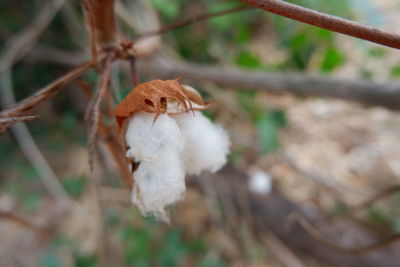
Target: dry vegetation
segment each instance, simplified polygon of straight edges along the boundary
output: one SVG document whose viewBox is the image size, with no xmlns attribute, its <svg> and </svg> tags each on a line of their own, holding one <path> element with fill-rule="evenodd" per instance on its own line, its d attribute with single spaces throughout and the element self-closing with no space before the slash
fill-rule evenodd
<svg viewBox="0 0 400 267">
<path fill-rule="evenodd" d="M 12 16 L 26 19 L 18 31 L 5 27 L 0 30 L 3 51 L 0 61 L 1 82 L 0 143 L 2 188 L 0 192 L 0 266 L 291 266 L 396 266 L 400 260 L 398 239 L 400 226 L 398 189 L 400 170 L 400 121 L 398 115 L 400 87 L 394 79 L 398 74 L 398 50 L 365 43 L 348 37 L 334 35 L 328 40 L 336 46 L 317 46 L 304 66 L 288 73 L 299 58 L 292 56 L 296 41 L 280 46 L 279 24 L 270 17 L 254 16 L 258 21 L 252 21 L 248 12 L 263 12 L 241 6 L 208 13 L 204 3 L 178 6 L 186 19 L 171 19 L 156 7 L 158 2 L 98 0 L 68 1 L 50 0 L 29 3 L 37 8 L 32 19 L 18 13 L 19 9 L 28 10 L 21 4 L 5 3 Z M 216 101 L 206 113 L 229 130 L 233 145 L 230 163 L 219 173 L 187 178 L 188 190 L 184 200 L 171 210 L 172 227 L 141 216 L 130 201 L 131 175 L 111 110 L 138 82 L 178 77 L 201 88 L 206 99 Z M 400 37 L 392 32 L 391 23 L 382 25 L 382 31 L 293 6 L 283 1 L 243 1 L 280 15 L 396 48 L 400 48 Z M 245 46 L 250 52 L 236 61 L 229 60 L 239 49 L 225 40 L 229 34 L 214 37 L 205 25 L 221 15 L 234 16 L 252 23 L 240 30 L 251 32 Z M 261 170 L 271 176 L 272 190 L 259 195 L 249 189 L 248 182 L 255 170 Z M 31 88 L 20 89 L 24 76 L 20 73 L 44 65 L 58 70 L 54 73 L 44 68 L 37 76 L 46 73 L 47 87 L 37 78 Z M 204 58 L 194 49 L 190 54 L 183 44 L 208 33 L 210 38 Z M 69 33 L 73 50 L 45 43 L 46 38 L 56 39 L 58 29 Z M 386 15 L 397 19 L 399 7 L 389 0 L 378 9 Z M 313 36 L 315 28 L 295 28 Z M 334 57 L 335 68 L 323 62 Z M 176 35 L 161 38 L 161 34 L 177 31 Z M 207 64 L 194 64 L 197 57 Z M 316 41 L 326 42 L 322 33 Z M 339 64 L 341 55 L 347 59 Z"/>
</svg>

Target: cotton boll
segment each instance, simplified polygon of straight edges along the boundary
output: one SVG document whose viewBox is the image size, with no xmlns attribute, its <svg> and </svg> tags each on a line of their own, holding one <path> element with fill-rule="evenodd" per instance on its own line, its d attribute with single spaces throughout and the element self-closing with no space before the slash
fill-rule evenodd
<svg viewBox="0 0 400 267">
<path fill-rule="evenodd" d="M 166 114 L 161 114 L 154 122 L 154 113 L 139 112 L 132 117 L 128 123 L 126 134 L 126 143 L 128 147 L 127 156 L 131 157 L 140 162 L 145 161 L 153 162 L 158 160 L 156 158 L 159 152 L 163 150 L 172 150 L 179 153 L 183 150 L 184 142 L 180 131 L 175 121 Z"/>
<path fill-rule="evenodd" d="M 270 193 L 272 189 L 272 180 L 269 174 L 263 171 L 257 170 L 253 171 L 249 174 L 248 186 L 250 191 L 257 194 L 264 194 L 266 195 Z"/>
<path fill-rule="evenodd" d="M 172 151 L 165 150 L 157 155 L 157 161 L 153 162 L 142 162 L 134 174 L 135 179 L 135 183 L 132 194 L 132 202 L 139 207 L 139 208 L 144 215 L 151 214 L 164 221 L 169 222 L 168 216 L 165 211 L 165 207 L 178 201 L 183 197 L 186 188 L 185 185 L 185 175 L 180 156 Z"/>
<path fill-rule="evenodd" d="M 229 150 L 230 143 L 228 135 L 222 127 L 218 125 L 214 125 L 211 121 L 200 112 L 196 111 L 194 113 L 190 112 L 173 116 L 177 123 L 185 139 L 185 147 L 183 151 L 183 159 L 185 166 L 186 174 L 199 174 L 203 171 L 207 170 L 213 172 L 218 171 L 226 163 Z"/>
<path fill-rule="evenodd" d="M 135 181 L 132 193 L 132 202 L 137 205 L 143 214 L 152 214 L 161 219 L 168 222 L 168 217 L 164 209 L 168 205 L 172 204 L 181 199 L 185 190 L 185 176 L 183 164 L 181 157 L 184 146 L 184 139 L 175 121 L 166 114 L 161 114 L 154 122 L 154 114 L 140 112 L 131 118 L 128 125 L 126 133 L 126 142 L 129 148 L 126 156 L 132 158 L 135 162 L 139 162 L 138 168 L 133 175 Z"/>
</svg>

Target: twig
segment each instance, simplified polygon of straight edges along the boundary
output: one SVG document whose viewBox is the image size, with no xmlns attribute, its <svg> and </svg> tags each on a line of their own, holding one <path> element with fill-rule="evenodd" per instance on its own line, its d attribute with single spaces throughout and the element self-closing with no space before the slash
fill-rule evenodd
<svg viewBox="0 0 400 267">
<path fill-rule="evenodd" d="M 0 61 L 0 72 L 6 70 L 11 67 L 27 53 L 35 44 L 37 40 L 43 32 L 47 27 L 50 22 L 60 9 L 67 0 L 54 0 L 47 3 L 43 8 L 35 19 L 22 31 L 11 38 L 9 40 L 6 44 L 6 47 L 3 52 Z"/>
<path fill-rule="evenodd" d="M 49 237 L 50 233 L 44 229 L 20 217 L 8 212 L 0 212 L 0 219 L 5 220 L 7 220 L 17 224 L 25 228 L 29 229 L 37 234 L 40 238 L 45 239 L 48 237 Z"/>
<path fill-rule="evenodd" d="M 63 207 L 67 208 L 73 202 L 62 187 L 56 175 L 44 157 L 31 136 L 25 123 L 19 123 L 12 126 L 13 133 L 18 143 L 26 157 L 38 172 L 45 186 L 50 193 Z M 0 92 L 3 106 L 6 107 L 15 103 L 15 100 L 12 87 L 11 75 L 11 71 L 3 71 L 0 76 L 1 88 Z"/>
<path fill-rule="evenodd" d="M 195 82 L 203 82 L 207 81 L 214 82 L 233 89 L 238 88 L 249 90 L 257 90 L 271 93 L 284 94 L 288 93 L 300 97 L 315 97 L 332 98 L 358 102 L 370 106 L 382 106 L 391 109 L 400 109 L 400 84 L 396 82 L 376 82 L 367 80 L 355 79 L 346 79 L 332 78 L 320 75 L 306 75 L 301 73 L 289 72 L 282 73 L 276 72 L 254 71 L 249 71 L 237 68 L 225 68 L 220 66 L 195 64 L 190 62 L 184 63 L 180 63 L 168 58 L 157 55 L 151 59 L 141 60 L 137 60 L 138 66 L 142 73 L 160 78 L 175 78 L 181 75 L 183 80 Z M 52 54 L 60 53 L 63 57 L 55 58 L 51 58 L 46 55 L 43 50 L 37 53 L 32 51 L 30 58 L 39 61 L 52 62 L 69 66 L 75 65 L 78 61 L 72 59 L 77 56 L 83 53 L 71 52 L 68 60 L 68 53 L 62 50 L 53 49 Z"/>
<path fill-rule="evenodd" d="M 115 132 L 115 128 L 111 127 L 107 127 L 100 119 L 99 123 L 99 127 L 98 131 L 100 135 L 108 147 L 118 167 L 119 171 L 124 183 L 130 189 L 132 188 L 133 180 L 132 176 L 128 168 L 128 163 L 124 155 L 125 154 L 118 140 L 118 137 Z M 88 83 L 84 82 L 80 84 L 82 90 L 84 94 L 87 99 L 92 99 L 92 92 Z"/>
<path fill-rule="evenodd" d="M 33 109 L 37 107 L 42 103 L 48 100 L 53 97 L 65 86 L 82 75 L 88 69 L 95 64 L 92 62 L 86 62 L 75 68 L 70 71 L 66 74 L 61 77 L 24 100 L 20 102 L 12 108 L 0 112 L 0 117 L 11 117 L 24 116 L 31 113 Z"/>
<path fill-rule="evenodd" d="M 292 72 L 285 73 L 258 71 L 249 71 L 236 68 L 225 68 L 213 65 L 202 65 L 191 63 L 187 63 L 181 64 L 169 58 L 163 58 L 160 56 L 156 56 L 149 60 L 137 60 L 138 66 L 142 73 L 160 78 L 175 78 L 182 75 L 183 80 L 195 82 L 200 82 L 211 81 L 230 88 L 242 88 L 248 90 L 257 90 L 271 93 L 284 94 L 289 93 L 301 97 L 315 97 L 332 98 L 358 102 L 370 106 L 382 106 L 391 109 L 400 109 L 400 87 L 399 83 L 393 82 L 377 82 L 365 80 L 353 79 L 341 79 L 315 75 L 308 75 Z M 72 59 L 82 53 L 72 52 L 68 58 L 68 53 L 54 49 L 53 53 L 59 53 L 63 57 L 51 58 L 42 51 L 30 53 L 30 58 L 40 61 L 52 62 L 69 66 L 76 64 L 77 60 Z"/>
<path fill-rule="evenodd" d="M 352 21 L 322 13 L 280 0 L 238 0 L 240 1 L 254 7 L 285 17 L 322 28 L 359 38 L 390 47 L 400 49 L 400 35 L 383 31 L 375 28 Z"/>
<path fill-rule="evenodd" d="M 238 6 L 240 7 L 236 7 L 216 12 L 201 14 L 194 16 L 190 18 L 179 21 L 166 26 L 160 29 L 141 34 L 136 37 L 135 40 L 136 41 L 139 39 L 157 35 L 163 34 L 170 31 L 199 22 L 210 19 L 216 17 L 234 13 L 243 11 L 251 9 L 251 7 L 245 6 Z"/>
<path fill-rule="evenodd" d="M 396 233 L 393 234 L 383 240 L 377 242 L 369 245 L 353 248 L 346 248 L 339 245 L 331 241 L 325 237 L 304 218 L 300 215 L 296 213 L 293 213 L 289 215 L 288 223 L 292 223 L 293 221 L 297 221 L 312 237 L 324 245 L 333 249 L 336 251 L 343 253 L 355 255 L 366 253 L 383 247 L 399 239 L 400 239 L 400 234 Z"/>
<path fill-rule="evenodd" d="M 35 119 L 41 116 L 37 115 L 34 115 L 36 116 L 30 116 L 14 117 L 4 118 L 0 118 L 0 135 L 4 132 L 12 125 L 17 122 L 27 121 Z"/>
<path fill-rule="evenodd" d="M 377 195 L 361 204 L 361 205 L 355 207 L 356 209 L 360 209 L 367 208 L 377 201 L 388 196 L 396 193 L 400 191 L 400 185 L 397 185 L 390 187 L 383 191 L 377 194 Z"/>
<path fill-rule="evenodd" d="M 130 66 L 132 77 L 133 88 L 134 87 L 136 87 L 139 83 L 139 78 L 137 69 L 136 58 L 136 57 L 132 55 L 128 57 L 128 59 Z"/>
<path fill-rule="evenodd" d="M 97 132 L 99 124 L 101 113 L 101 101 L 103 97 L 108 89 L 109 84 L 110 80 L 110 74 L 111 64 L 114 58 L 114 53 L 109 53 L 104 64 L 100 77 L 99 83 L 94 96 L 88 110 L 86 118 L 90 119 L 89 142 L 89 163 L 91 170 L 93 170 L 93 166 L 95 150 Z"/>
<path fill-rule="evenodd" d="M 307 75 L 296 73 L 279 73 L 260 71 L 249 71 L 232 68 L 223 68 L 214 66 L 191 64 L 187 63 L 183 64 L 178 64 L 169 58 L 165 59 L 156 56 L 152 61 L 148 60 L 138 62 L 141 72 L 156 75 L 160 78 L 174 78 L 180 75 L 183 80 L 188 80 L 198 82 L 211 81 L 227 87 L 240 88 L 251 90 L 255 89 L 267 92 L 280 94 L 289 93 L 302 97 L 320 97 L 335 98 L 350 101 L 355 101 L 364 104 L 374 106 L 383 106 L 392 109 L 400 109 L 400 84 L 392 82 L 374 82 L 363 80 L 344 80 L 312 75 Z"/>
<path fill-rule="evenodd" d="M 92 0 L 81 0 L 85 17 L 85 21 L 88 29 L 91 55 L 92 62 L 93 61 L 97 62 L 97 46 L 95 34 L 95 20 L 93 8 Z"/>
</svg>

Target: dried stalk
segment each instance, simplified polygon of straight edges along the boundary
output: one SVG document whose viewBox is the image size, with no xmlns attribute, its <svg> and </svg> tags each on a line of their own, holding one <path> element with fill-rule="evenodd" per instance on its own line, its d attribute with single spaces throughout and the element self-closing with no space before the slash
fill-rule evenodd
<svg viewBox="0 0 400 267">
<path fill-rule="evenodd" d="M 161 28 L 157 30 L 148 32 L 141 34 L 135 38 L 135 42 L 139 39 L 140 39 L 157 35 L 163 34 L 173 30 L 199 22 L 210 19 L 215 17 L 222 16 L 230 14 L 248 10 L 252 9 L 251 7 L 245 6 L 239 6 L 241 7 L 236 7 L 216 12 L 201 14 L 194 16 L 190 18 L 179 21 L 176 22 Z"/>
<path fill-rule="evenodd" d="M 108 147 L 118 167 L 119 172 L 125 184 L 128 188 L 132 188 L 133 180 L 132 176 L 128 168 L 128 163 L 124 155 L 125 155 L 118 137 L 113 127 L 107 127 L 100 119 L 99 124 L 98 133 Z M 82 91 L 87 99 L 92 99 L 92 91 L 89 84 L 85 82 L 80 83 Z"/>
<path fill-rule="evenodd" d="M 325 237 L 312 225 L 303 217 L 300 215 L 295 213 L 291 213 L 289 217 L 289 223 L 296 221 L 316 240 L 322 244 L 334 250 L 339 252 L 353 255 L 357 255 L 369 252 L 386 246 L 399 239 L 400 239 L 400 234 L 396 233 L 393 234 L 383 240 L 377 242 L 369 245 L 353 248 L 349 248 L 343 247 L 333 242 Z"/>
<path fill-rule="evenodd" d="M 37 118 L 41 116 L 35 115 L 37 116 L 28 116 L 14 117 L 4 118 L 0 118 L 0 135 L 6 131 L 10 126 L 17 122 L 29 121 Z"/>
<path fill-rule="evenodd" d="M 285 17 L 322 28 L 373 42 L 390 47 L 400 49 L 400 35 L 383 31 L 372 27 L 348 20 L 309 9 L 279 0 L 238 0 L 240 1 L 254 7 Z"/>
<path fill-rule="evenodd" d="M 68 84 L 82 75 L 88 69 L 94 65 L 94 62 L 86 62 L 73 69 L 66 74 L 61 77 L 24 100 L 17 103 L 14 107 L 4 110 L 0 114 L 1 118 L 11 117 L 15 117 L 24 116 L 29 114 L 36 108 L 41 104 L 46 101 L 53 97 L 64 87 Z"/>
<path fill-rule="evenodd" d="M 88 109 L 87 118 L 90 119 L 89 145 L 89 162 L 91 170 L 93 170 L 94 157 L 95 151 L 97 131 L 99 126 L 99 122 L 101 115 L 101 102 L 108 89 L 109 84 L 110 80 L 110 76 L 111 64 L 114 58 L 114 53 L 110 53 L 107 57 L 102 70 L 100 77 L 99 83 L 94 96 L 90 105 Z"/>
<path fill-rule="evenodd" d="M 45 239 L 50 236 L 50 233 L 44 229 L 20 217 L 8 212 L 0 212 L 0 219 L 9 221 L 17 224 L 32 231 L 36 233 L 40 238 Z"/>
</svg>

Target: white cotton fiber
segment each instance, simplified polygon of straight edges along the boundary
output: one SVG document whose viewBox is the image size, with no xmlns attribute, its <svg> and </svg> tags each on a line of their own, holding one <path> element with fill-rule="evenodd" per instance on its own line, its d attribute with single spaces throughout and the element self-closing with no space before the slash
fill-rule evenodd
<svg viewBox="0 0 400 267">
<path fill-rule="evenodd" d="M 269 174 L 266 172 L 259 170 L 254 170 L 249 173 L 249 175 L 248 186 L 250 191 L 257 194 L 265 195 L 269 194 L 272 190 L 272 180 Z"/>
<path fill-rule="evenodd" d="M 139 167 L 134 174 L 135 182 L 132 194 L 132 202 L 137 205 L 144 215 L 151 214 L 155 215 L 158 218 L 168 222 L 168 217 L 165 211 L 165 207 L 178 201 L 183 197 L 185 190 L 185 173 L 179 156 L 175 153 L 165 151 L 158 154 L 159 161 L 155 162 L 144 162 L 140 163 Z"/>
<path fill-rule="evenodd" d="M 194 174 L 199 174 L 203 171 L 217 172 L 226 163 L 230 145 L 229 138 L 225 130 L 221 126 L 213 124 L 212 122 L 199 111 L 195 111 L 194 114 L 191 112 L 172 116 L 176 121 L 181 132 L 185 139 L 185 147 L 182 155 L 186 173 L 191 175 Z"/>
<path fill-rule="evenodd" d="M 138 169 L 133 174 L 135 182 L 132 194 L 132 202 L 137 205 L 143 214 L 152 214 L 161 219 L 168 222 L 168 217 L 164 210 L 166 206 L 172 204 L 181 199 L 185 191 L 185 174 L 181 156 L 184 146 L 184 139 L 175 121 L 166 114 L 161 114 L 154 122 L 154 114 L 140 112 L 131 118 L 129 122 L 126 134 L 126 142 L 128 147 L 127 156 L 132 158 L 136 162 L 140 162 Z"/>
<path fill-rule="evenodd" d="M 178 127 L 175 121 L 166 114 L 162 114 L 154 121 L 155 114 L 153 113 L 139 112 L 130 119 L 126 133 L 126 143 L 128 147 L 127 156 L 130 157 L 134 157 L 138 161 L 154 161 L 154 158 L 157 157 L 158 152 L 162 150 L 173 150 L 179 153 L 179 152 L 183 150 L 184 144 L 184 140 Z"/>
</svg>

